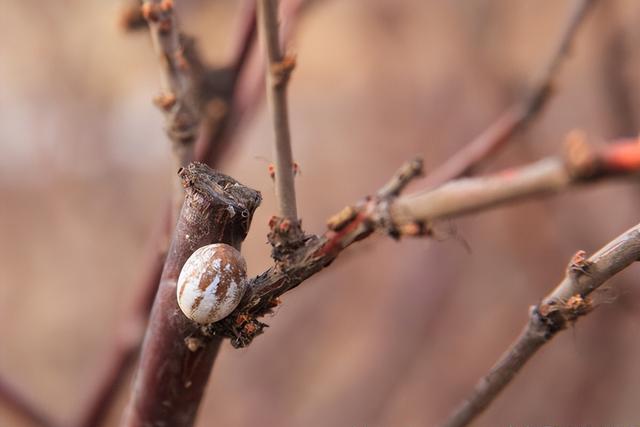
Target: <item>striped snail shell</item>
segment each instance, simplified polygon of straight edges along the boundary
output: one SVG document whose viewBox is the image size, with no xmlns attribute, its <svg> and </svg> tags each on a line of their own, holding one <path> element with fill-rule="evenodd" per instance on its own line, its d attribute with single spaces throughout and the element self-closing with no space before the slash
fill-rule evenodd
<svg viewBox="0 0 640 427">
<path fill-rule="evenodd" d="M 247 286 L 246 275 L 246 263 L 239 251 L 229 245 L 221 243 L 217 243 L 201 247 L 192 254 L 183 266 L 177 282 L 177 298 L 179 307 L 186 317 L 200 324 L 209 324 L 221 320 L 232 312 L 239 304 L 245 292 Z"/>
</svg>

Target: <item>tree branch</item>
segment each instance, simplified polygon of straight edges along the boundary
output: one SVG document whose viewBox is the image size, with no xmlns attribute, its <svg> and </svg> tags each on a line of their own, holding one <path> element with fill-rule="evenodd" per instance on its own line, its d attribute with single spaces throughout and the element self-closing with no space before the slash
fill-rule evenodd
<svg viewBox="0 0 640 427">
<path fill-rule="evenodd" d="M 143 265 L 141 277 L 133 286 L 136 290 L 132 305 L 118 328 L 109 351 L 100 365 L 95 382 L 88 394 L 87 403 L 82 405 L 80 413 L 72 425 L 78 427 L 94 427 L 100 425 L 128 372 L 128 368 L 135 360 L 145 328 L 149 311 L 158 286 L 169 242 L 171 205 L 167 203 L 167 208 L 162 217 L 155 227 L 146 251 L 149 255 Z M 203 126 L 197 145 L 195 156 L 197 161 L 207 162 L 211 166 L 218 164 L 224 155 L 234 132 L 238 129 L 238 125 L 251 108 L 255 108 L 265 92 L 238 90 L 245 86 L 251 86 L 258 75 L 262 81 L 262 68 L 246 70 L 248 57 L 255 40 L 255 0 L 247 0 L 247 9 L 242 11 L 235 33 L 230 65 L 224 68 L 232 71 L 232 78 L 227 78 L 221 73 L 216 74 L 213 70 L 205 73 L 209 88 L 218 88 L 217 96 L 214 90 L 207 91 L 209 100 L 216 99 L 223 102 L 212 102 L 217 106 L 231 105 L 228 109 L 223 107 L 221 116 L 214 117 L 205 114 Z M 292 24 L 298 17 L 302 9 L 296 6 L 299 0 L 295 0 L 287 15 Z M 290 38 L 293 34 L 289 31 L 284 34 L 285 39 Z M 211 82 L 216 75 L 220 79 L 218 83 Z"/>
<path fill-rule="evenodd" d="M 271 218 L 269 239 L 276 255 L 274 265 L 263 273 L 251 279 L 249 290 L 236 310 L 226 318 L 212 325 L 209 334 L 229 337 L 234 348 L 248 346 L 254 338 L 263 332 L 265 325 L 257 319 L 271 312 L 280 303 L 279 297 L 329 265 L 348 246 L 371 235 L 375 231 L 382 231 L 393 237 L 429 235 L 433 222 L 475 212 L 528 197 L 555 193 L 577 185 L 609 177 L 640 173 L 640 143 L 636 140 L 621 140 L 597 150 L 590 148 L 581 136 L 574 133 L 567 139 L 567 151 L 565 157 L 546 159 L 527 166 L 484 177 L 463 179 L 451 182 L 437 189 L 421 191 L 407 196 L 398 196 L 401 189 L 421 172 L 421 161 L 408 162 L 375 197 L 367 197 L 356 205 L 347 207 L 329 219 L 327 231 L 322 235 L 306 235 L 297 248 L 287 246 L 290 224 L 278 218 Z"/>
<path fill-rule="evenodd" d="M 480 380 L 469 398 L 460 405 L 442 427 L 459 427 L 466 426 L 485 410 L 509 383 L 535 353 L 539 349 L 559 332 L 565 329 L 580 317 L 589 313 L 594 307 L 589 295 L 613 276 L 640 258 L 640 223 L 609 243 L 588 259 L 584 259 L 584 251 L 579 251 L 570 262 L 564 279 L 538 306 L 530 307 L 529 320 L 518 338 L 485 377 Z"/>
<path fill-rule="evenodd" d="M 511 107 L 501 114 L 498 119 L 483 132 L 428 175 L 424 180 L 425 185 L 432 187 L 442 184 L 447 181 L 463 176 L 496 152 L 516 133 L 522 129 L 540 113 L 553 92 L 554 80 L 568 52 L 581 24 L 596 0 L 574 0 L 573 6 L 558 40 L 541 72 L 540 76 L 530 89 L 523 101 Z"/>
<path fill-rule="evenodd" d="M 287 102 L 287 84 L 295 64 L 295 59 L 290 56 L 285 56 L 281 53 L 278 20 L 278 0 L 258 0 L 258 23 L 267 55 L 268 63 L 266 75 L 267 87 L 267 97 L 270 108 L 274 126 L 275 138 L 274 150 L 275 156 L 275 178 L 276 196 L 279 208 L 279 215 L 293 223 L 297 223 L 297 212 L 294 179 L 293 160 L 290 137 Z"/>
<path fill-rule="evenodd" d="M 391 206 L 390 213 L 396 227 L 401 228 L 416 223 L 424 225 L 437 219 L 450 218 L 486 209 L 498 205 L 528 197 L 559 192 L 569 187 L 613 176 L 638 172 L 640 165 L 640 143 L 635 139 L 619 140 L 598 150 L 591 148 L 580 133 L 573 133 L 568 136 L 566 143 L 566 152 L 564 158 L 551 158 L 542 160 L 528 166 L 505 171 L 485 177 L 462 179 L 448 183 L 436 189 L 424 191 L 400 198 Z"/>
<path fill-rule="evenodd" d="M 186 166 L 193 158 L 194 146 L 198 133 L 201 117 L 199 112 L 193 72 L 191 65 L 195 59 L 187 57 L 189 53 L 194 51 L 192 41 L 182 36 L 177 26 L 173 5 L 173 0 L 144 0 L 142 4 L 142 14 L 148 23 L 152 42 L 160 64 L 161 88 L 161 93 L 155 100 L 156 105 L 164 112 L 166 123 L 166 132 L 172 143 L 172 148 L 174 155 L 175 169 Z M 183 190 L 178 180 L 174 180 L 173 205 L 174 220 L 177 215 L 182 204 Z"/>
<path fill-rule="evenodd" d="M 249 228 L 253 214 L 261 199 L 260 194 L 225 175 L 215 172 L 203 164 L 193 163 L 179 173 L 186 190 L 185 201 L 178 221 L 151 314 L 148 328 L 146 333 L 130 400 L 126 410 L 122 425 L 128 427 L 154 425 L 188 426 L 192 425 L 221 341 L 218 337 L 211 337 L 203 335 L 199 326 L 185 317 L 176 304 L 176 283 L 182 267 L 189 256 L 198 248 L 211 243 L 222 242 L 233 246 L 239 250 Z"/>
</svg>

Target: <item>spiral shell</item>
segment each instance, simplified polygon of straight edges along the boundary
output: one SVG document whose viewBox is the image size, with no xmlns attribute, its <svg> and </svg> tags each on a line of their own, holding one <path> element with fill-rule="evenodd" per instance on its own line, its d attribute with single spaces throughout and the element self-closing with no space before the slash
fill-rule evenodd
<svg viewBox="0 0 640 427">
<path fill-rule="evenodd" d="M 192 254 L 186 262 L 182 269 L 177 282 L 177 298 L 180 309 L 188 318 L 200 324 L 210 324 L 222 319 L 228 315 L 236 308 L 243 296 L 247 286 L 246 277 L 246 263 L 240 252 L 226 244 L 218 243 L 201 247 Z"/>
</svg>

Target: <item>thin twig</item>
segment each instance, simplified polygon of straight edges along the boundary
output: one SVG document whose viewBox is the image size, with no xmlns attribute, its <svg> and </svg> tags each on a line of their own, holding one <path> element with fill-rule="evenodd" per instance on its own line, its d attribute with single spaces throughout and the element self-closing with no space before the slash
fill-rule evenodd
<svg viewBox="0 0 640 427">
<path fill-rule="evenodd" d="M 163 425 L 179 427 L 187 427 L 193 424 L 212 367 L 221 342 L 221 338 L 203 335 L 200 326 L 185 317 L 178 307 L 176 297 L 176 283 L 182 267 L 190 255 L 197 249 L 207 244 L 221 242 L 239 249 L 249 229 L 252 217 L 261 200 L 260 193 L 245 186 L 225 175 L 215 172 L 205 165 L 198 163 L 193 163 L 178 173 L 186 190 L 185 199 L 172 241 L 152 310 L 140 357 L 130 398 L 122 423 L 123 427 L 130 427 Z"/>
<path fill-rule="evenodd" d="M 579 251 L 569 264 L 565 278 L 539 305 L 532 307 L 529 311 L 529 320 L 518 338 L 491 369 L 489 373 L 479 381 L 471 395 L 452 414 L 442 427 L 462 427 L 468 425 L 488 407 L 535 353 L 539 349 L 559 332 L 571 325 L 581 316 L 588 314 L 594 307 L 589 295 L 613 276 L 640 258 L 640 223 L 609 243 L 588 259 L 584 259 L 584 251 Z"/>
<path fill-rule="evenodd" d="M 567 151 L 564 157 L 541 160 L 531 165 L 484 177 L 456 180 L 434 190 L 427 190 L 404 196 L 397 196 L 398 191 L 420 172 L 421 163 L 413 161 L 405 165 L 375 197 L 368 197 L 354 206 L 348 206 L 328 220 L 328 230 L 321 236 L 307 235 L 299 247 L 275 258 L 274 266 L 250 280 L 250 289 L 237 309 L 226 318 L 212 326 L 216 334 L 229 337 L 234 347 L 248 346 L 254 338 L 263 332 L 265 325 L 258 320 L 279 304 L 279 296 L 292 289 L 333 262 L 345 248 L 377 231 L 382 231 L 393 237 L 429 235 L 433 222 L 475 212 L 528 197 L 556 193 L 571 187 L 609 177 L 625 175 L 638 175 L 640 171 L 640 143 L 636 140 L 620 140 L 598 150 L 590 148 L 580 134 L 571 134 L 567 141 Z M 291 228 L 289 223 L 275 217 L 270 221 L 271 231 L 268 238 L 275 251 L 286 241 Z"/>
<path fill-rule="evenodd" d="M 294 166 L 291 146 L 287 102 L 287 86 L 290 75 L 295 65 L 295 59 L 290 56 L 285 56 L 281 53 L 278 20 L 278 0 L 258 0 L 258 24 L 267 55 L 268 63 L 266 75 L 267 87 L 267 97 L 273 121 L 275 137 L 274 149 L 275 157 L 275 184 L 280 216 L 297 224 L 297 212 L 294 179 Z"/>
<path fill-rule="evenodd" d="M 18 391 L 15 387 L 10 384 L 0 375 L 0 398 L 6 406 L 8 408 L 15 413 L 32 424 L 41 427 L 55 427 L 58 425 L 49 416 L 45 414 L 30 400 Z"/>
<path fill-rule="evenodd" d="M 452 179 L 465 175 L 500 149 L 514 134 L 522 129 L 540 113 L 553 92 L 554 80 L 569 51 L 581 24 L 596 0 L 575 0 L 574 4 L 559 38 L 547 62 L 542 69 L 540 76 L 532 86 L 523 101 L 511 107 L 501 114 L 498 119 L 483 132 L 428 175 L 424 180 L 425 185 L 434 187 Z"/>
<path fill-rule="evenodd" d="M 194 88 L 194 80 L 189 62 L 186 56 L 185 42 L 186 38 L 182 36 L 178 28 L 173 7 L 173 0 L 144 0 L 142 7 L 142 14 L 148 23 L 152 42 L 160 64 L 161 88 L 161 93 L 154 101 L 165 114 L 166 126 L 166 131 L 171 141 L 174 155 L 175 170 L 185 166 L 193 159 L 194 146 L 198 133 L 201 118 Z M 178 180 L 174 180 L 173 205 L 174 220 L 179 211 L 183 197 L 183 190 Z"/>
</svg>

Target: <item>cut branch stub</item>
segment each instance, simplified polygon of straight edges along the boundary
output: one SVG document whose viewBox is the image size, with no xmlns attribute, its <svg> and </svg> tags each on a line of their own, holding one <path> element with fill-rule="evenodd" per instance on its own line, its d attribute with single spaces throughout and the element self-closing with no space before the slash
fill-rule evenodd
<svg viewBox="0 0 640 427">
<path fill-rule="evenodd" d="M 123 426 L 169 425 L 174 426 L 188 426 L 192 425 L 221 341 L 218 337 L 203 336 L 200 326 L 185 317 L 179 309 L 176 300 L 176 283 L 182 267 L 190 255 L 197 249 L 205 245 L 219 242 L 228 244 L 239 250 L 242 242 L 248 232 L 252 217 L 261 200 L 260 193 L 245 186 L 225 175 L 215 172 L 205 165 L 193 162 L 186 168 L 180 170 L 179 175 L 187 192 L 164 268 L 158 292 L 155 299 L 129 404 L 124 417 Z"/>
</svg>

